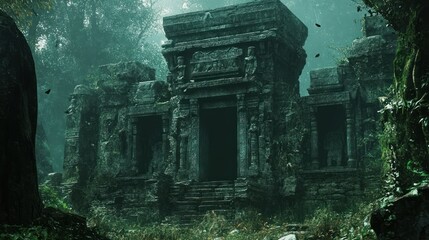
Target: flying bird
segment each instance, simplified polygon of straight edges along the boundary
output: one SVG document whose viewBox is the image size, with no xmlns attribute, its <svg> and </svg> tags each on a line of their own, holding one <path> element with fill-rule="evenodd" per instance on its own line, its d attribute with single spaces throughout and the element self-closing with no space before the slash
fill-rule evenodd
<svg viewBox="0 0 429 240">
<path fill-rule="evenodd" d="M 320 54 L 318 52 L 315 56 L 315 58 L 321 57 L 320 56 Z"/>
<path fill-rule="evenodd" d="M 49 89 L 45 91 L 45 94 L 50 94 L 51 90 L 52 89 Z"/>
<path fill-rule="evenodd" d="M 317 23 L 315 23 L 316 28 L 317 27 L 321 27 L 321 25 Z"/>
</svg>

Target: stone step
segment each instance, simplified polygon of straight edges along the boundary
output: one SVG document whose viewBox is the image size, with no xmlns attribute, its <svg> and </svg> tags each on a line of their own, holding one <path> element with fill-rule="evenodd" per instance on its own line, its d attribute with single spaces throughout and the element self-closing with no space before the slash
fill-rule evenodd
<svg viewBox="0 0 429 240">
<path fill-rule="evenodd" d="M 209 185 L 234 185 L 234 181 L 230 180 L 225 180 L 223 181 L 210 181 L 196 182 L 192 182 L 191 186 L 192 185 L 196 186 Z"/>
<path fill-rule="evenodd" d="M 174 203 L 177 205 L 195 205 L 199 204 L 199 201 L 191 200 L 176 200 Z"/>
<path fill-rule="evenodd" d="M 216 204 L 212 204 L 214 205 L 200 205 L 198 206 L 198 210 L 201 212 L 206 212 L 216 210 L 216 211 L 221 210 L 232 210 L 232 206 L 220 206 Z"/>
<path fill-rule="evenodd" d="M 201 195 L 220 194 L 232 194 L 238 190 L 232 189 L 189 189 L 191 190 L 181 192 L 179 191 L 170 192 L 170 195 L 174 196 L 179 195 L 189 195 L 196 196 Z M 239 189 L 238 191 L 241 192 L 244 190 Z"/>
<path fill-rule="evenodd" d="M 207 192 L 210 191 L 233 191 L 236 189 L 233 187 L 190 187 L 192 188 L 188 188 L 186 191 L 190 192 L 195 191 Z"/>
<path fill-rule="evenodd" d="M 217 205 L 221 206 L 228 205 L 232 204 L 232 201 L 230 200 L 205 200 L 207 201 L 202 201 L 200 205 Z"/>
<path fill-rule="evenodd" d="M 200 201 L 198 202 L 205 201 L 213 201 L 228 200 L 232 200 L 233 198 L 233 196 L 218 195 L 212 196 L 189 196 L 187 195 L 180 199 L 187 201 Z"/>
<path fill-rule="evenodd" d="M 200 221 L 207 212 L 212 212 L 230 217 L 234 217 L 233 202 L 234 197 L 237 193 L 237 189 L 239 194 L 247 192 L 247 184 L 240 183 L 238 188 L 235 186 L 234 181 L 213 181 L 211 182 L 193 182 L 188 185 L 179 185 L 179 184 L 171 186 L 170 191 L 173 207 L 173 215 L 177 216 L 181 224 L 190 224 L 196 221 Z"/>
</svg>

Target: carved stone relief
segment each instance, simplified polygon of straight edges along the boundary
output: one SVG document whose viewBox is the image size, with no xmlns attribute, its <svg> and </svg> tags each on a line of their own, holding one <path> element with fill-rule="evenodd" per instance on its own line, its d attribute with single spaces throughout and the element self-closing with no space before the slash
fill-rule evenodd
<svg viewBox="0 0 429 240">
<path fill-rule="evenodd" d="M 240 69 L 239 58 L 243 53 L 242 49 L 234 47 L 230 47 L 232 48 L 221 49 L 210 51 L 198 51 L 193 54 L 191 61 L 191 78 L 195 79 L 199 79 L 208 78 L 221 75 L 224 76 L 229 76 L 234 75 L 239 73 Z"/>
</svg>

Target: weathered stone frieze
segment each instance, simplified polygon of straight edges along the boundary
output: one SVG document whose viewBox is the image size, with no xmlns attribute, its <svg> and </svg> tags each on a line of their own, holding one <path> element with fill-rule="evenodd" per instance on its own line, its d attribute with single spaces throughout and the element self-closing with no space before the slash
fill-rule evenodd
<svg viewBox="0 0 429 240">
<path fill-rule="evenodd" d="M 214 50 L 210 51 L 198 51 L 194 53 L 190 62 L 192 71 L 191 72 L 191 78 L 196 80 L 201 79 L 213 78 L 218 77 L 224 77 L 238 75 L 242 67 L 240 60 L 243 53 L 242 49 L 235 47 Z"/>
</svg>

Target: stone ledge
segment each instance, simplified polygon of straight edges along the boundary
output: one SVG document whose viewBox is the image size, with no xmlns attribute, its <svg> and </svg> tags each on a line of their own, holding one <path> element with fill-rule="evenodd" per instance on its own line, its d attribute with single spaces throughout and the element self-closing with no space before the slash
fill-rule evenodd
<svg viewBox="0 0 429 240">
<path fill-rule="evenodd" d="M 308 33 L 307 27 L 283 4 L 278 0 L 267 0 L 263 1 L 257 1 L 205 11 L 200 11 L 172 16 L 164 17 L 163 22 L 166 35 L 168 39 L 172 39 L 176 42 L 184 42 L 196 39 L 206 39 L 215 36 L 220 36 L 233 35 L 246 32 L 258 31 L 271 28 L 274 26 L 282 26 L 280 32 L 284 35 L 290 35 L 293 41 L 301 46 L 303 45 Z"/>
<path fill-rule="evenodd" d="M 341 169 L 335 168 L 337 169 L 331 169 L 327 168 L 327 169 L 307 170 L 302 171 L 303 174 L 332 174 L 339 173 L 337 174 L 350 173 L 355 173 L 361 170 L 357 169 L 359 168 L 345 168 Z"/>
</svg>

